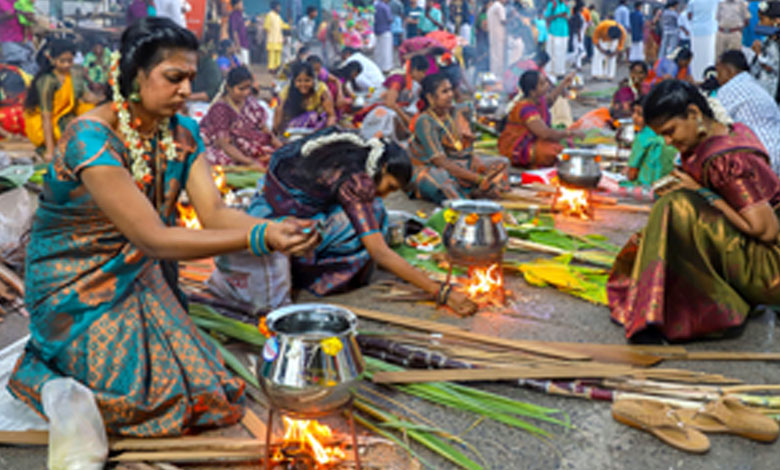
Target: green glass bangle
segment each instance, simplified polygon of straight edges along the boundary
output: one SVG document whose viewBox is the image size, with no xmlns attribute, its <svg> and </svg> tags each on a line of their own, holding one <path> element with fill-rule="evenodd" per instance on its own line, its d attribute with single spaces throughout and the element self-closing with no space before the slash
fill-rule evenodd
<svg viewBox="0 0 780 470">
<path fill-rule="evenodd" d="M 271 252 L 268 246 L 267 241 L 265 236 L 267 231 L 268 226 L 268 222 L 266 222 L 261 225 L 260 229 L 259 242 L 259 247 L 260 251 L 263 255 L 267 255 Z"/>
<path fill-rule="evenodd" d="M 718 194 L 705 187 L 701 187 L 696 190 L 696 193 L 703 197 L 710 205 L 722 198 Z"/>
<path fill-rule="evenodd" d="M 249 247 L 252 254 L 256 256 L 262 256 L 263 253 L 259 250 L 258 241 L 259 235 L 261 228 L 261 224 L 257 224 L 252 227 L 250 232 L 249 241 L 250 239 Z"/>
</svg>

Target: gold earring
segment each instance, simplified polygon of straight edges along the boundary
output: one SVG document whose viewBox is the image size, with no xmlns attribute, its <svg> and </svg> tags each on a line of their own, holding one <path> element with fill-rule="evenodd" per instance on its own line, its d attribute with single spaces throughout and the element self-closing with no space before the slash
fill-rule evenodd
<svg viewBox="0 0 780 470">
<path fill-rule="evenodd" d="M 704 136 L 707 134 L 707 130 L 701 118 L 697 118 L 697 132 L 699 136 Z"/>
</svg>

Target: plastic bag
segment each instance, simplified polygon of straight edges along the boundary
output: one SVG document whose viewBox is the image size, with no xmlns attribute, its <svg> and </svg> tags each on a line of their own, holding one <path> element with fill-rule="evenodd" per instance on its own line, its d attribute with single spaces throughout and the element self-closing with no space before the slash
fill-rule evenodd
<svg viewBox="0 0 780 470">
<path fill-rule="evenodd" d="M 41 394 L 44 411 L 49 419 L 49 443 L 48 466 L 49 470 L 102 470 L 108 454 L 108 443 L 104 423 L 91 390 L 72 378 L 58 378 L 47 382 L 43 387 Z"/>
<path fill-rule="evenodd" d="M 274 253 L 260 257 L 253 256 L 246 252 L 241 252 L 215 257 L 216 268 L 207 281 L 208 288 L 222 298 L 232 300 L 251 305 L 254 313 L 265 312 L 286 305 L 290 303 L 291 284 L 290 263 L 288 257 L 280 253 Z"/>
</svg>

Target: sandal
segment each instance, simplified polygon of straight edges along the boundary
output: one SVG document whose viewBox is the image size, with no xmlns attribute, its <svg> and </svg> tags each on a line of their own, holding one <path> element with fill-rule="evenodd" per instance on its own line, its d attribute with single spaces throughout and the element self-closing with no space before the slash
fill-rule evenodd
<svg viewBox="0 0 780 470">
<path fill-rule="evenodd" d="M 612 414 L 614 419 L 621 423 L 650 433 L 665 443 L 681 450 L 693 453 L 706 453 L 710 448 L 709 439 L 699 431 L 684 424 L 677 415 L 675 409 L 663 403 L 651 400 L 629 399 L 623 399 L 614 402 L 612 406 Z"/>
<path fill-rule="evenodd" d="M 780 429 L 776 421 L 744 405 L 735 397 L 726 397 L 708 403 L 697 409 L 678 410 L 678 415 L 686 424 L 704 432 L 719 433 L 729 433 L 762 442 L 772 442 L 777 439 Z"/>
</svg>

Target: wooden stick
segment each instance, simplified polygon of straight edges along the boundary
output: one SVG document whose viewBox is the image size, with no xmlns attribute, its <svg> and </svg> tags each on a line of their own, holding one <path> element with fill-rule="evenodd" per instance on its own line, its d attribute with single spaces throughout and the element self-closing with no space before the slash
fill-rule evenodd
<svg viewBox="0 0 780 470">
<path fill-rule="evenodd" d="M 163 438 L 125 438 L 111 441 L 109 447 L 111 451 L 151 451 L 170 450 L 203 449 L 231 451 L 246 450 L 250 449 L 256 451 L 260 448 L 264 448 L 264 442 L 259 439 L 251 438 L 240 438 L 221 436 L 184 436 L 186 437 Z"/>
<path fill-rule="evenodd" d="M 109 458 L 110 462 L 137 462 L 141 461 L 152 462 L 157 462 L 161 461 L 170 462 L 209 462 L 215 460 L 260 460 L 264 451 L 264 447 L 258 450 L 219 451 L 215 450 L 198 451 L 194 450 L 159 452 L 124 452 Z"/>
<path fill-rule="evenodd" d="M 0 444 L 5 445 L 48 445 L 49 434 L 48 431 L 0 431 Z"/>
<path fill-rule="evenodd" d="M 246 407 L 244 416 L 241 421 L 241 423 L 254 438 L 265 440 L 267 431 L 266 424 L 248 407 Z M 268 423 L 268 425 L 272 425 L 272 423 Z"/>
<path fill-rule="evenodd" d="M 724 361 L 780 361 L 780 353 L 763 352 L 739 352 L 717 351 L 689 351 L 680 359 L 685 360 L 701 360 Z"/>
<path fill-rule="evenodd" d="M 623 366 L 611 366 L 603 364 L 595 364 L 584 367 L 578 366 L 565 366 L 525 367 L 477 369 L 443 369 L 421 370 L 391 371 L 374 373 L 372 379 L 376 383 L 404 383 L 462 381 L 497 381 L 523 379 L 595 378 L 618 377 L 631 373 L 634 368 Z"/>
<path fill-rule="evenodd" d="M 596 210 L 610 210 L 627 212 L 638 213 L 650 213 L 652 208 L 651 206 L 646 206 L 627 204 L 617 204 L 613 205 L 596 203 Z"/>
<path fill-rule="evenodd" d="M 516 349 L 544 356 L 572 360 L 585 360 L 590 359 L 587 355 L 569 352 L 563 352 L 546 346 L 544 342 L 506 339 L 472 332 L 450 325 L 421 319 L 402 316 L 361 308 L 342 306 L 361 317 L 404 326 L 414 329 L 442 333 L 479 342 L 503 346 L 512 349 Z"/>
</svg>

